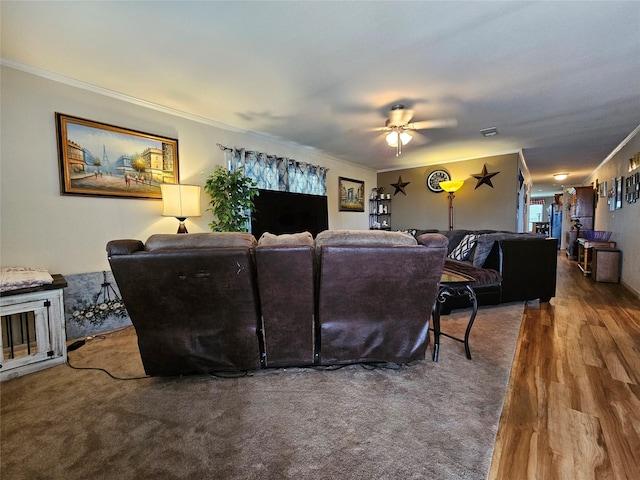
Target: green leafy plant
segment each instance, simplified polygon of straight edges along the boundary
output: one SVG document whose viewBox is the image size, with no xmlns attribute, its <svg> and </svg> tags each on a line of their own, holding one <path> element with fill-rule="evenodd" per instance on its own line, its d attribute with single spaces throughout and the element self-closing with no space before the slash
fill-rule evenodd
<svg viewBox="0 0 640 480">
<path fill-rule="evenodd" d="M 209 175 L 205 183 L 204 189 L 211 198 L 209 210 L 213 212 L 217 218 L 208 224 L 212 232 L 248 232 L 248 227 L 254 205 L 253 198 L 259 194 L 258 186 L 251 178 L 244 176 L 244 171 L 240 169 L 232 172 L 221 166 L 216 166 Z"/>
</svg>

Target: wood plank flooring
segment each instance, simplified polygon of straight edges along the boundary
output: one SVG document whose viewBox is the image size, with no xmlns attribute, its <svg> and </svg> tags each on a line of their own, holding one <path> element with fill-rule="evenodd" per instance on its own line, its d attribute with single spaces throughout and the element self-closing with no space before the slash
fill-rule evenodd
<svg viewBox="0 0 640 480">
<path fill-rule="evenodd" d="M 584 277 L 574 261 L 559 252 L 557 296 L 546 304 L 531 303 L 526 306 L 523 321 L 495 446 L 489 478 L 497 480 L 640 479 L 640 299 L 620 284 L 596 283 L 588 277 Z"/>
</svg>

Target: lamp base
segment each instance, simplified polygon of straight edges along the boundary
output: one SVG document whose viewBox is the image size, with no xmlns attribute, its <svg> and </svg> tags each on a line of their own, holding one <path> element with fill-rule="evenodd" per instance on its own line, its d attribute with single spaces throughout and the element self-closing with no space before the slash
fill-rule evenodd
<svg viewBox="0 0 640 480">
<path fill-rule="evenodd" d="M 454 227 L 454 215 L 453 200 L 455 197 L 453 192 L 449 192 L 448 198 L 449 202 L 449 231 L 452 231 Z"/>
<path fill-rule="evenodd" d="M 182 218 L 176 218 L 180 221 L 179 226 L 177 233 L 178 234 L 187 234 L 188 232 L 184 222 L 186 219 L 186 217 Z"/>
</svg>

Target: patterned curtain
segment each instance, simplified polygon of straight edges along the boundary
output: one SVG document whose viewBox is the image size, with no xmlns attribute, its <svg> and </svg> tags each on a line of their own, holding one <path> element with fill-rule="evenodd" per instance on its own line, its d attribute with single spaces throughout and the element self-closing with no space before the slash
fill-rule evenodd
<svg viewBox="0 0 640 480">
<path fill-rule="evenodd" d="M 244 168 L 244 174 L 254 180 L 260 189 L 276 190 L 317 195 L 326 195 L 326 180 L 327 168 L 313 165 L 287 158 L 274 156 L 243 149 L 232 149 L 220 146 L 224 149 L 229 170 L 234 171 L 240 168 Z"/>
</svg>

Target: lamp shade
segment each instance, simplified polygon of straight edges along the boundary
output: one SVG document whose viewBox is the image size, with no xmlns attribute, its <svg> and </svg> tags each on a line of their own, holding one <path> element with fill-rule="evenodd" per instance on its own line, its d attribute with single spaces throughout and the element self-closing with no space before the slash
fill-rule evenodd
<svg viewBox="0 0 640 480">
<path fill-rule="evenodd" d="M 183 219 L 189 217 L 201 216 L 201 207 L 200 203 L 201 187 L 197 185 L 169 184 L 162 184 L 161 189 L 163 204 L 162 216 L 171 216 Z"/>
<path fill-rule="evenodd" d="M 445 191 L 449 193 L 452 193 L 460 189 L 464 183 L 464 181 L 441 181 L 443 182 L 439 182 L 440 187 Z"/>
</svg>

